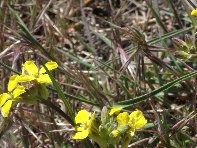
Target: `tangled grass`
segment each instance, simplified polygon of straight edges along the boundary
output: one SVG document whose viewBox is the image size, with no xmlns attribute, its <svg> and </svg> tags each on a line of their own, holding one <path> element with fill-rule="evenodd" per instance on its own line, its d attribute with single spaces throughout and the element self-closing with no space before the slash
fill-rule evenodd
<svg viewBox="0 0 197 148">
<path fill-rule="evenodd" d="M 34 61 L 38 67 L 49 61 L 55 61 L 58 65 L 58 69 L 51 72 L 46 70 L 52 81 L 52 85 L 47 85 L 48 99 L 32 103 L 19 102 L 13 104 L 8 117 L 0 119 L 0 142 L 2 147 L 99 147 L 96 143 L 89 139 L 78 141 L 71 139 L 76 130 L 72 125 L 74 114 L 81 110 L 94 111 L 99 116 L 104 106 L 108 107 L 121 106 L 126 112 L 131 112 L 137 109 L 142 111 L 148 123 L 134 135 L 128 147 L 173 147 L 177 148 L 184 147 L 195 147 L 197 143 L 197 112 L 196 108 L 197 100 L 196 57 L 197 53 L 196 36 L 197 17 L 191 15 L 191 11 L 197 7 L 197 2 L 188 0 L 177 1 L 169 0 L 165 1 L 159 0 L 124 0 L 104 1 L 82 0 L 78 1 L 68 0 L 31 1 L 17 0 L 0 0 L 0 65 L 1 93 L 7 92 L 7 87 L 10 76 L 14 74 L 21 74 L 23 64 L 27 61 Z"/>
</svg>

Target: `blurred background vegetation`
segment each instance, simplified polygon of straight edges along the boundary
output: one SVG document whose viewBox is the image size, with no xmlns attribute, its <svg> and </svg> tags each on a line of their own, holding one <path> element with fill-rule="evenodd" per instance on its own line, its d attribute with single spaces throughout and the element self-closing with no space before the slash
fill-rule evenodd
<svg viewBox="0 0 197 148">
<path fill-rule="evenodd" d="M 56 61 L 60 68 L 52 73 L 58 85 L 48 86 L 50 93 L 49 102 L 61 109 L 64 113 L 68 114 L 68 101 L 74 113 L 84 108 L 89 111 L 95 110 L 98 115 L 103 106 L 123 105 L 127 111 L 132 111 L 138 109 L 142 111 L 149 122 L 144 129 L 139 131 L 134 137 L 130 147 L 173 147 L 180 148 L 197 146 L 197 125 L 196 106 L 197 102 L 196 97 L 197 93 L 196 64 L 197 43 L 195 34 L 196 28 L 196 18 L 190 15 L 191 11 L 197 7 L 196 1 L 186 0 L 88 0 L 36 0 L 32 1 L 28 0 L 0 0 L 0 76 L 1 84 L 0 89 L 1 93 L 6 91 L 9 77 L 14 73 L 21 73 L 21 64 L 28 60 L 33 60 L 39 65 L 48 61 Z M 31 105 L 21 103 L 12 108 L 12 117 L 4 119 L 1 116 L 0 136 L 1 147 L 87 147 L 86 142 L 92 147 L 98 147 L 93 143 L 90 145 L 91 141 L 77 141 L 72 140 L 72 136 L 74 129 L 67 121 L 52 108 L 46 106 L 40 103 Z"/>
</svg>

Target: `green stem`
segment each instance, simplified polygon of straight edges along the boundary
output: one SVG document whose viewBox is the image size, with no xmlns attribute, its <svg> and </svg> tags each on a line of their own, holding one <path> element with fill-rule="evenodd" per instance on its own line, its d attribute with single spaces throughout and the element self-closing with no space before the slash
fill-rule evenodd
<svg viewBox="0 0 197 148">
<path fill-rule="evenodd" d="M 121 148 L 128 148 L 128 146 L 131 141 L 132 137 L 130 136 L 126 136 L 122 141 L 122 143 Z"/>
<path fill-rule="evenodd" d="M 108 143 L 104 140 L 102 140 L 104 139 L 97 134 L 99 133 L 95 134 L 89 134 L 89 136 L 88 137 L 98 144 L 100 148 L 108 148 Z"/>
<path fill-rule="evenodd" d="M 40 103 L 44 104 L 44 105 L 48 106 L 54 110 L 58 113 L 60 114 L 58 115 L 60 115 L 66 119 L 74 128 L 75 124 L 71 118 L 60 109 L 51 102 L 47 100 L 42 99 L 41 101 L 40 99 Z"/>
</svg>

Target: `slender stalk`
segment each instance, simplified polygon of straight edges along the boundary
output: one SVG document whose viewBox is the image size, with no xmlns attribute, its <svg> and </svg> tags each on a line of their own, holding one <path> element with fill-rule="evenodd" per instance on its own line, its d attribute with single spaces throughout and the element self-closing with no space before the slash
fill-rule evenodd
<svg viewBox="0 0 197 148">
<path fill-rule="evenodd" d="M 122 142 L 121 148 L 128 148 L 128 146 L 131 141 L 132 137 L 130 136 L 126 136 Z"/>
<path fill-rule="evenodd" d="M 12 116 L 11 117 L 7 117 L 2 119 L 0 126 L 0 140 L 4 134 L 12 127 L 13 123 Z"/>
<path fill-rule="evenodd" d="M 173 0 L 168 0 L 169 3 L 171 8 L 172 8 L 174 15 L 177 20 L 179 24 L 180 28 L 183 28 L 183 26 L 180 19 L 178 14 L 172 1 Z"/>
<path fill-rule="evenodd" d="M 69 116 L 62 111 L 61 109 L 56 106 L 51 102 L 47 100 L 42 99 L 41 101 L 40 99 L 40 103 L 41 103 L 51 108 L 57 112 L 57 113 L 63 117 L 74 127 L 75 125 L 74 121 L 69 117 L 71 116 Z"/>
<path fill-rule="evenodd" d="M 197 98 L 197 78 L 195 78 L 195 95 L 192 100 L 192 104 L 194 113 L 196 115 L 197 114 L 196 102 Z M 194 126 L 195 132 L 196 134 L 197 132 L 197 116 L 196 116 L 194 118 L 194 122 L 195 128 Z"/>
<path fill-rule="evenodd" d="M 196 6 L 190 1 L 192 0 L 187 0 L 191 6 L 195 9 L 196 9 Z"/>
</svg>

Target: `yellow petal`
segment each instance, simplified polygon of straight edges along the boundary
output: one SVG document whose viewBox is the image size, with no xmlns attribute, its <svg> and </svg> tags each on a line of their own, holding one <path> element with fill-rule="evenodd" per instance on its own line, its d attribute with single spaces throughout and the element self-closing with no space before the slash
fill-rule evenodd
<svg viewBox="0 0 197 148">
<path fill-rule="evenodd" d="M 29 82 L 36 79 L 36 77 L 35 76 L 31 76 L 23 74 L 24 75 L 20 75 L 18 79 L 18 82 Z"/>
<path fill-rule="evenodd" d="M 130 117 L 129 121 L 129 125 L 130 127 L 134 126 L 135 129 L 140 129 L 144 127 L 146 125 L 147 121 L 143 115 L 143 113 L 141 111 L 137 110 L 133 112 L 128 116 Z"/>
<path fill-rule="evenodd" d="M 55 62 L 52 61 L 48 62 L 44 65 L 46 66 L 48 70 L 52 70 L 57 68 L 58 66 L 59 65 Z M 44 67 L 42 67 L 39 72 L 41 74 L 45 73 L 46 71 Z"/>
<path fill-rule="evenodd" d="M 83 130 L 80 132 L 78 132 L 74 134 L 72 138 L 75 139 L 84 139 L 88 137 L 89 133 L 89 131 L 87 130 Z"/>
<path fill-rule="evenodd" d="M 16 98 L 25 92 L 26 92 L 25 89 L 25 87 L 23 86 L 17 86 L 15 90 L 13 92 L 13 98 L 15 99 Z"/>
<path fill-rule="evenodd" d="M 91 115 L 92 114 L 85 110 L 80 110 L 76 116 L 75 118 L 75 122 L 76 124 L 80 123 L 84 123 L 88 121 Z"/>
<path fill-rule="evenodd" d="M 126 112 L 122 112 L 124 113 L 120 113 L 117 117 L 117 121 L 119 126 L 124 126 L 128 124 L 129 118 L 129 114 Z"/>
<path fill-rule="evenodd" d="M 191 13 L 191 15 L 196 16 L 197 16 L 197 9 L 194 9 Z"/>
<path fill-rule="evenodd" d="M 26 72 L 30 75 L 33 75 L 38 74 L 38 69 L 36 65 L 35 65 L 33 61 L 26 61 L 23 65 L 22 75 L 23 73 L 24 75 L 24 71 L 28 71 Z"/>
<path fill-rule="evenodd" d="M 48 74 L 43 74 L 39 75 L 39 77 L 37 79 L 38 83 L 52 83 L 52 82 Z"/>
<path fill-rule="evenodd" d="M 1 110 L 3 117 L 8 117 L 12 103 L 12 100 L 8 100 L 3 106 L 1 109 Z"/>
<path fill-rule="evenodd" d="M 2 107 L 5 103 L 7 100 L 8 98 L 9 100 L 10 95 L 8 93 L 4 93 L 0 95 L 0 107 Z"/>
<path fill-rule="evenodd" d="M 14 75 L 10 77 L 8 84 L 8 91 L 10 92 L 15 88 L 18 83 L 18 81 L 19 75 Z"/>
<path fill-rule="evenodd" d="M 114 114 L 118 114 L 122 109 L 122 107 L 117 107 L 119 108 L 112 108 L 110 111 L 109 115 L 112 116 Z"/>
<path fill-rule="evenodd" d="M 117 137 L 118 136 L 120 132 L 117 130 L 113 130 L 112 133 L 113 137 Z"/>
</svg>

